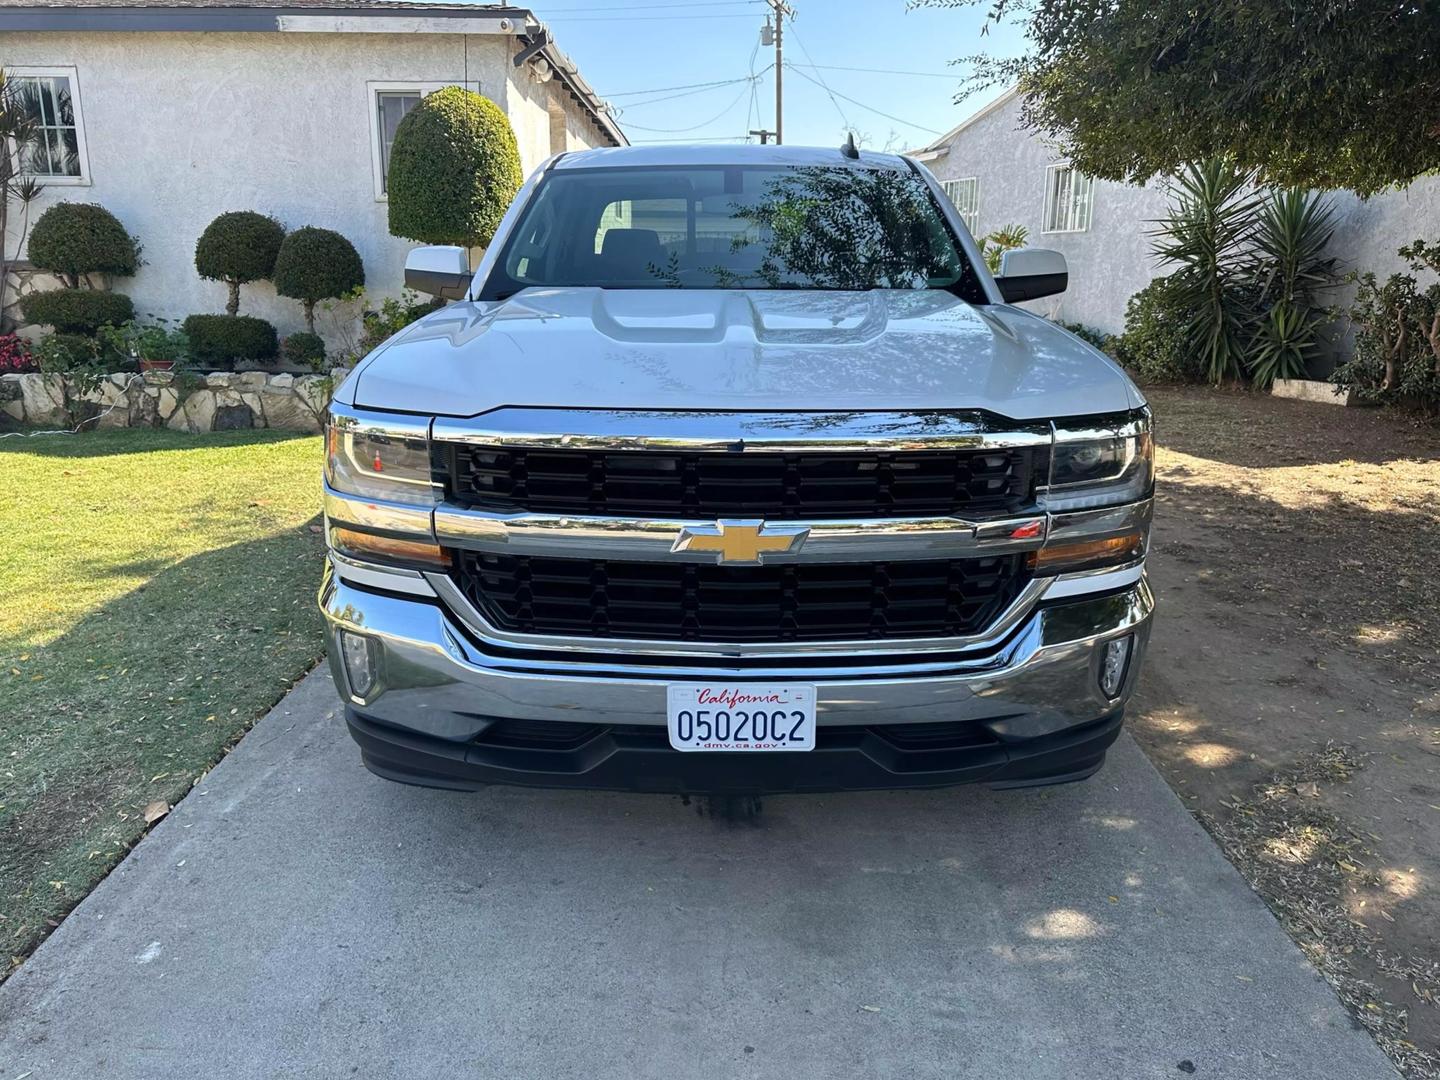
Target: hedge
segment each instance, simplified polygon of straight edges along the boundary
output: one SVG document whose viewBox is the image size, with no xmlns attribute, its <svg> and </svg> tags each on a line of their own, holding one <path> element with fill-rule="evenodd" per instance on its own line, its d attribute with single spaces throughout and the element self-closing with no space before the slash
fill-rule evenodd
<svg viewBox="0 0 1440 1080">
<path fill-rule="evenodd" d="M 523 178 L 515 135 L 506 116 L 496 104 L 471 91 L 451 85 L 428 95 L 399 122 L 392 147 L 387 182 L 389 232 L 423 243 L 474 246 L 488 245 Z"/>
<path fill-rule="evenodd" d="M 100 205 L 62 202 L 49 207 L 36 221 L 30 234 L 27 251 L 29 261 L 37 267 L 55 273 L 71 288 L 78 287 L 82 276 L 92 273 L 103 273 L 121 276 L 134 275 L 139 263 L 139 247 L 115 216 Z"/>
<path fill-rule="evenodd" d="M 195 252 L 195 267 L 202 278 L 224 282 L 230 287 L 226 312 L 232 316 L 238 313 L 240 284 L 269 279 L 273 273 L 276 259 L 285 236 L 284 226 L 275 219 L 253 211 L 231 211 L 217 216 L 206 228 L 197 241 Z"/>
<path fill-rule="evenodd" d="M 309 332 L 314 333 L 313 309 L 317 301 L 340 296 L 364 285 L 365 277 L 362 260 L 353 245 L 341 234 L 327 229 L 305 226 L 286 236 L 276 259 L 273 280 L 278 294 L 302 301 Z"/>
<path fill-rule="evenodd" d="M 192 359 L 208 363 L 222 363 L 235 360 L 260 361 L 274 359 L 278 353 L 278 341 L 275 327 L 265 320 L 249 316 L 196 314 L 187 317 L 182 325 L 182 329 L 189 339 Z"/>
<path fill-rule="evenodd" d="M 299 332 L 288 335 L 281 343 L 281 353 L 284 359 L 293 364 L 307 364 L 318 367 L 322 364 L 326 354 L 325 342 L 318 334 L 307 332 Z"/>
<path fill-rule="evenodd" d="M 54 327 L 57 332 L 93 336 L 102 325 L 120 325 L 134 318 L 134 308 L 131 299 L 123 294 L 85 289 L 69 288 L 28 294 L 20 299 L 19 304 L 27 322 Z"/>
</svg>

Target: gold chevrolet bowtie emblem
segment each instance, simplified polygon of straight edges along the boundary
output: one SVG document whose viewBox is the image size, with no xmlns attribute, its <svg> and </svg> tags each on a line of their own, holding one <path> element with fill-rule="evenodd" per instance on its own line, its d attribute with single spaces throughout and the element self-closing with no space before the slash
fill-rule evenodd
<svg viewBox="0 0 1440 1080">
<path fill-rule="evenodd" d="M 768 526 L 760 520 L 719 520 L 714 525 L 688 526 L 682 529 L 672 548 L 672 553 L 689 552 L 715 553 L 718 564 L 760 564 L 767 553 L 779 554 L 796 552 L 803 544 L 810 530 L 806 527 Z"/>
</svg>

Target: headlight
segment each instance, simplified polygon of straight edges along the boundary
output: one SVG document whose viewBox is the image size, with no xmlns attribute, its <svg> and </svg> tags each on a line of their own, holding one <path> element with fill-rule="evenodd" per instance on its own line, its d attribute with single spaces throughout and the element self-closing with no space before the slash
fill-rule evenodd
<svg viewBox="0 0 1440 1080">
<path fill-rule="evenodd" d="M 1154 475 L 1154 453 L 1149 411 L 1143 410 L 1082 427 L 1057 427 L 1050 480 L 1044 500 L 1045 508 L 1052 512 L 1120 505 L 1147 497 L 1152 490 Z"/>
<path fill-rule="evenodd" d="M 326 428 L 326 481 L 334 491 L 363 498 L 425 506 L 434 505 L 441 500 L 441 488 L 433 482 L 428 441 L 428 423 L 400 417 L 384 421 L 373 421 L 333 409 Z"/>
</svg>

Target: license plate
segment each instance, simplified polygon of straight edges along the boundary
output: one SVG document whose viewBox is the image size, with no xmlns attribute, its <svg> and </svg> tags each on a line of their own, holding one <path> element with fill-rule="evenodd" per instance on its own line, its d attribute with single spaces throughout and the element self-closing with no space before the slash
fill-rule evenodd
<svg viewBox="0 0 1440 1080">
<path fill-rule="evenodd" d="M 815 747 L 816 692 L 812 684 L 670 684 L 667 689 L 667 724 L 670 746 L 681 751 L 810 751 Z"/>
</svg>

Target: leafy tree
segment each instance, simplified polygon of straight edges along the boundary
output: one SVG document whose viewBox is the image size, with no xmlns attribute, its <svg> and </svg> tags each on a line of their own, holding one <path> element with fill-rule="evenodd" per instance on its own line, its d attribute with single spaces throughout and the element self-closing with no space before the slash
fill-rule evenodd
<svg viewBox="0 0 1440 1080">
<path fill-rule="evenodd" d="M 1408 0 L 1219 0 L 1201 5 L 1182 0 L 916 0 L 926 7 L 988 6 L 991 20 L 1023 22 L 1029 49 L 1016 58 L 973 57 L 972 87 L 1017 83 L 1027 96 L 1022 111 L 1026 125 L 1054 140 L 1077 168 L 1096 177 L 1135 182 L 1178 171 L 1185 163 L 1225 155 L 1271 184 L 1312 188 L 1351 188 L 1365 195 L 1440 168 L 1440 84 L 1434 76 L 1440 61 L 1440 6 Z"/>
<path fill-rule="evenodd" d="M 513 130 L 503 111 L 487 98 L 455 85 L 428 94 L 398 125 L 391 152 L 387 180 L 389 230 L 394 235 L 425 243 L 476 247 L 488 245 L 522 180 L 518 148 Z"/>
<path fill-rule="evenodd" d="M 207 226 L 197 242 L 195 253 L 195 266 L 202 278 L 225 282 L 230 289 L 225 313 L 233 316 L 238 314 L 240 284 L 271 278 L 285 233 L 283 225 L 273 218 L 251 211 L 234 211 L 220 214 Z"/>
<path fill-rule="evenodd" d="M 365 278 L 362 260 L 353 245 L 342 235 L 331 230 L 306 225 L 285 237 L 275 261 L 273 278 L 278 295 L 302 300 L 308 331 L 314 334 L 314 307 L 318 301 L 339 297 L 363 285 Z"/>
<path fill-rule="evenodd" d="M 913 288 L 917 282 L 936 279 L 956 280 L 967 269 L 957 262 L 950 241 L 938 231 L 927 188 L 908 175 L 891 169 L 838 169 L 827 167 L 789 169 L 767 183 L 765 191 L 754 204 L 736 210 L 736 216 L 751 222 L 756 236 L 767 236 L 756 276 L 771 289 L 795 282 L 826 289 Z M 715 274 L 722 284 L 735 275 L 721 268 Z M 731 242 L 736 251 L 752 242 L 742 236 Z"/>
</svg>

